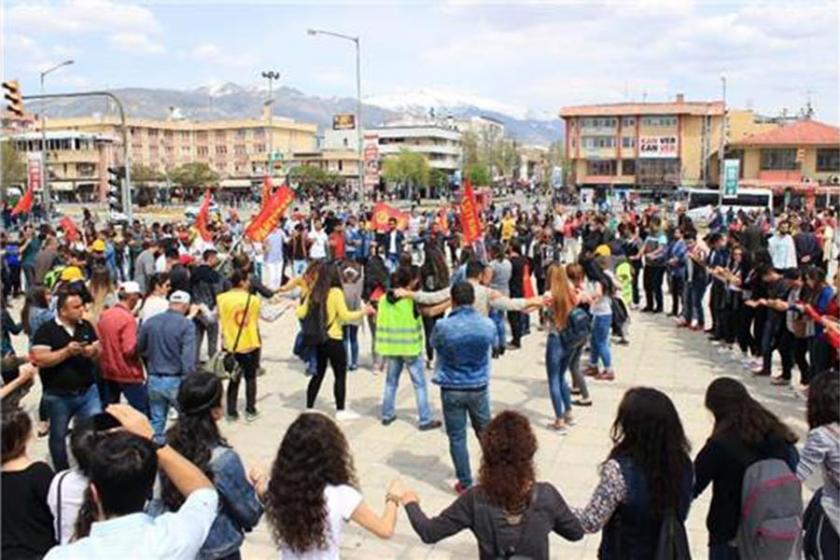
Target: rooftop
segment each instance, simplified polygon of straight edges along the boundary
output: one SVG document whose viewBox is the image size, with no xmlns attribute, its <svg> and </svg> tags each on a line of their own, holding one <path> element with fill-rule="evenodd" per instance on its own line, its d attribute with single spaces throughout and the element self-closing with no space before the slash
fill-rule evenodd
<svg viewBox="0 0 840 560">
<path fill-rule="evenodd" d="M 563 107 L 560 111 L 560 117 L 614 116 L 686 114 L 691 115 L 721 115 L 724 111 L 724 101 L 706 101 L 696 102 L 676 101 L 674 102 L 650 103 L 616 103 L 585 105 Z"/>
<path fill-rule="evenodd" d="M 739 145 L 782 146 L 827 145 L 840 146 L 840 128 L 816 121 L 807 119 L 797 121 L 787 124 L 782 124 L 771 130 L 751 135 L 732 143 Z"/>
</svg>

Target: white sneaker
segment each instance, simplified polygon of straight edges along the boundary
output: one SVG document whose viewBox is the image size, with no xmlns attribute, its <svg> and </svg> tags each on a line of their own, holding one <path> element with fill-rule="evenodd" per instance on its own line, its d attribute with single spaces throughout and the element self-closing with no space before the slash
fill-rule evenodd
<svg viewBox="0 0 840 560">
<path fill-rule="evenodd" d="M 336 420 L 341 422 L 350 421 L 356 420 L 360 418 L 359 414 L 358 414 L 353 411 L 349 409 L 345 409 L 336 412 Z"/>
</svg>

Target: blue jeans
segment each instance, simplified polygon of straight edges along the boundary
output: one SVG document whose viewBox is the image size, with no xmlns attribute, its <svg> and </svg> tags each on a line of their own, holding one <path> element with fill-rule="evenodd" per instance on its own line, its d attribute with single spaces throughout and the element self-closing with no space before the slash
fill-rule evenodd
<svg viewBox="0 0 840 560">
<path fill-rule="evenodd" d="M 121 394 L 124 395 L 127 401 L 131 406 L 145 415 L 149 416 L 148 403 L 148 393 L 145 383 L 127 383 L 105 380 L 106 399 L 104 404 L 112 404 L 119 403 Z"/>
<path fill-rule="evenodd" d="M 348 324 L 343 326 L 343 338 L 349 363 L 348 367 L 351 369 L 355 369 L 358 364 L 358 356 L 359 352 L 358 339 L 358 325 Z"/>
<path fill-rule="evenodd" d="M 292 267 L 292 273 L 293 277 L 297 278 L 303 274 L 307 267 L 307 261 L 305 260 L 295 259 L 297 260 L 293 260 Z"/>
<path fill-rule="evenodd" d="M 389 273 L 393 273 L 397 268 L 399 264 L 399 256 L 400 258 L 399 252 L 395 254 L 388 254 L 386 258 L 386 268 L 388 269 Z"/>
<path fill-rule="evenodd" d="M 429 404 L 423 354 L 413 357 L 397 357 L 391 356 L 387 357 L 387 373 L 383 397 L 382 412 L 382 420 L 389 420 L 395 417 L 395 401 L 400 375 L 405 364 L 409 372 L 414 389 L 419 418 L 419 425 L 425 425 L 432 421 L 432 416 Z"/>
<path fill-rule="evenodd" d="M 177 400 L 177 396 L 181 382 L 181 376 L 162 376 L 153 374 L 149 374 L 148 379 L 148 389 L 150 413 L 150 422 L 155 433 L 154 438 L 156 442 L 162 442 L 166 440 L 164 434 L 170 405 L 178 409 Z"/>
<path fill-rule="evenodd" d="M 610 346 L 609 338 L 611 329 L 612 319 L 612 314 L 608 315 L 595 315 L 593 321 L 593 327 L 591 335 L 591 343 L 590 366 L 594 367 L 598 366 L 599 358 L 603 363 L 605 370 L 612 370 Z"/>
<path fill-rule="evenodd" d="M 496 327 L 496 331 L 497 335 L 494 347 L 498 349 L 505 347 L 506 340 L 505 319 L 504 311 L 493 308 L 492 307 L 489 312 L 489 317 L 494 323 Z"/>
<path fill-rule="evenodd" d="M 545 360 L 549 387 L 550 396 L 556 419 L 560 419 L 571 412 L 571 393 L 565 377 L 572 353 L 566 349 L 558 333 L 551 333 L 547 340 Z"/>
<path fill-rule="evenodd" d="M 43 404 L 50 423 L 49 442 L 49 448 L 54 468 L 56 471 L 68 469 L 69 465 L 67 454 L 66 439 L 68 428 L 71 420 L 75 417 L 89 417 L 102 411 L 101 403 L 96 385 L 92 384 L 87 390 L 76 395 L 64 395 L 48 392 L 43 393 Z"/>
<path fill-rule="evenodd" d="M 704 279 L 701 281 L 690 281 L 685 283 L 684 290 L 684 319 L 688 322 L 696 321 L 701 328 L 704 324 L 704 314 L 703 299 L 706 288 L 706 283 Z"/>
<path fill-rule="evenodd" d="M 449 440 L 450 453 L 459 483 L 465 488 L 472 485 L 472 478 L 468 450 L 466 442 L 466 428 L 468 416 L 478 438 L 491 419 L 489 396 L 487 389 L 479 391 L 464 391 L 441 389 L 441 397 L 445 429 Z"/>
</svg>

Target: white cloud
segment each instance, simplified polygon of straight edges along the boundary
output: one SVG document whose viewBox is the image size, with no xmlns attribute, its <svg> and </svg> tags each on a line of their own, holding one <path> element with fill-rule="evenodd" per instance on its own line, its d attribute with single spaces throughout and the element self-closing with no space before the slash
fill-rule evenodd
<svg viewBox="0 0 840 560">
<path fill-rule="evenodd" d="M 350 68 L 344 70 L 336 68 L 329 68 L 320 71 L 316 71 L 313 73 L 313 77 L 316 81 L 325 86 L 329 86 L 333 87 L 338 86 L 347 86 L 355 83 L 355 76 Z"/>
<path fill-rule="evenodd" d="M 102 32 L 135 32 L 139 30 L 146 32 L 156 32 L 160 30 L 160 25 L 152 11 L 143 6 L 126 2 L 114 2 L 107 0 L 72 0 L 59 3 L 33 2 L 22 4 L 15 4 L 7 8 L 6 16 L 10 28 L 40 33 L 47 32 L 81 33 Z"/>
<path fill-rule="evenodd" d="M 163 44 L 156 41 L 145 34 L 132 32 L 122 32 L 110 36 L 109 39 L 112 45 L 121 50 L 132 53 L 155 54 L 159 54 L 165 52 L 165 48 Z"/>
<path fill-rule="evenodd" d="M 231 68 L 243 68 L 256 67 L 257 61 L 253 55 L 240 53 L 236 54 L 223 49 L 214 43 L 210 42 L 206 42 L 195 45 L 192 49 L 186 53 L 186 57 L 193 60 L 213 65 Z"/>
</svg>

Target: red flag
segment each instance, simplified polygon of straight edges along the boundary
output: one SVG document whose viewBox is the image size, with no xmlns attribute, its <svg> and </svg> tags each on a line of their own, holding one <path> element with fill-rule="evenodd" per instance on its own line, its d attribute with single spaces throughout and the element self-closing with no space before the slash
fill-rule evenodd
<svg viewBox="0 0 840 560">
<path fill-rule="evenodd" d="M 22 197 L 17 202 L 11 213 L 13 217 L 21 213 L 27 213 L 31 211 L 33 205 L 34 199 L 33 189 L 30 186 Z"/>
<path fill-rule="evenodd" d="M 245 236 L 254 241 L 262 241 L 277 225 L 282 215 L 291 204 L 295 195 L 294 190 L 283 184 L 264 202 L 261 210 L 251 221 L 245 229 Z"/>
<path fill-rule="evenodd" d="M 66 239 L 71 242 L 75 241 L 79 238 L 79 234 L 78 229 L 72 219 L 68 216 L 64 216 L 59 222 L 59 226 L 63 229 Z"/>
<path fill-rule="evenodd" d="M 482 234 L 482 226 L 479 219 L 475 198 L 471 182 L 468 180 L 464 180 L 464 190 L 460 206 L 460 217 L 463 233 L 463 240 L 465 244 L 470 244 L 479 239 Z"/>
<path fill-rule="evenodd" d="M 394 208 L 383 202 L 379 202 L 373 207 L 371 225 L 377 231 L 381 232 L 388 230 L 390 218 L 397 219 L 397 228 L 402 230 L 406 228 L 408 224 L 408 215 Z"/>
<path fill-rule="evenodd" d="M 203 201 L 195 221 L 196 228 L 204 241 L 209 241 L 213 238 L 208 229 L 209 210 L 211 199 L 211 194 L 209 189 L 206 189 Z"/>
<path fill-rule="evenodd" d="M 262 187 L 261 204 L 263 206 L 267 203 L 272 193 L 273 188 L 271 178 L 269 175 L 265 175 Z"/>
</svg>

